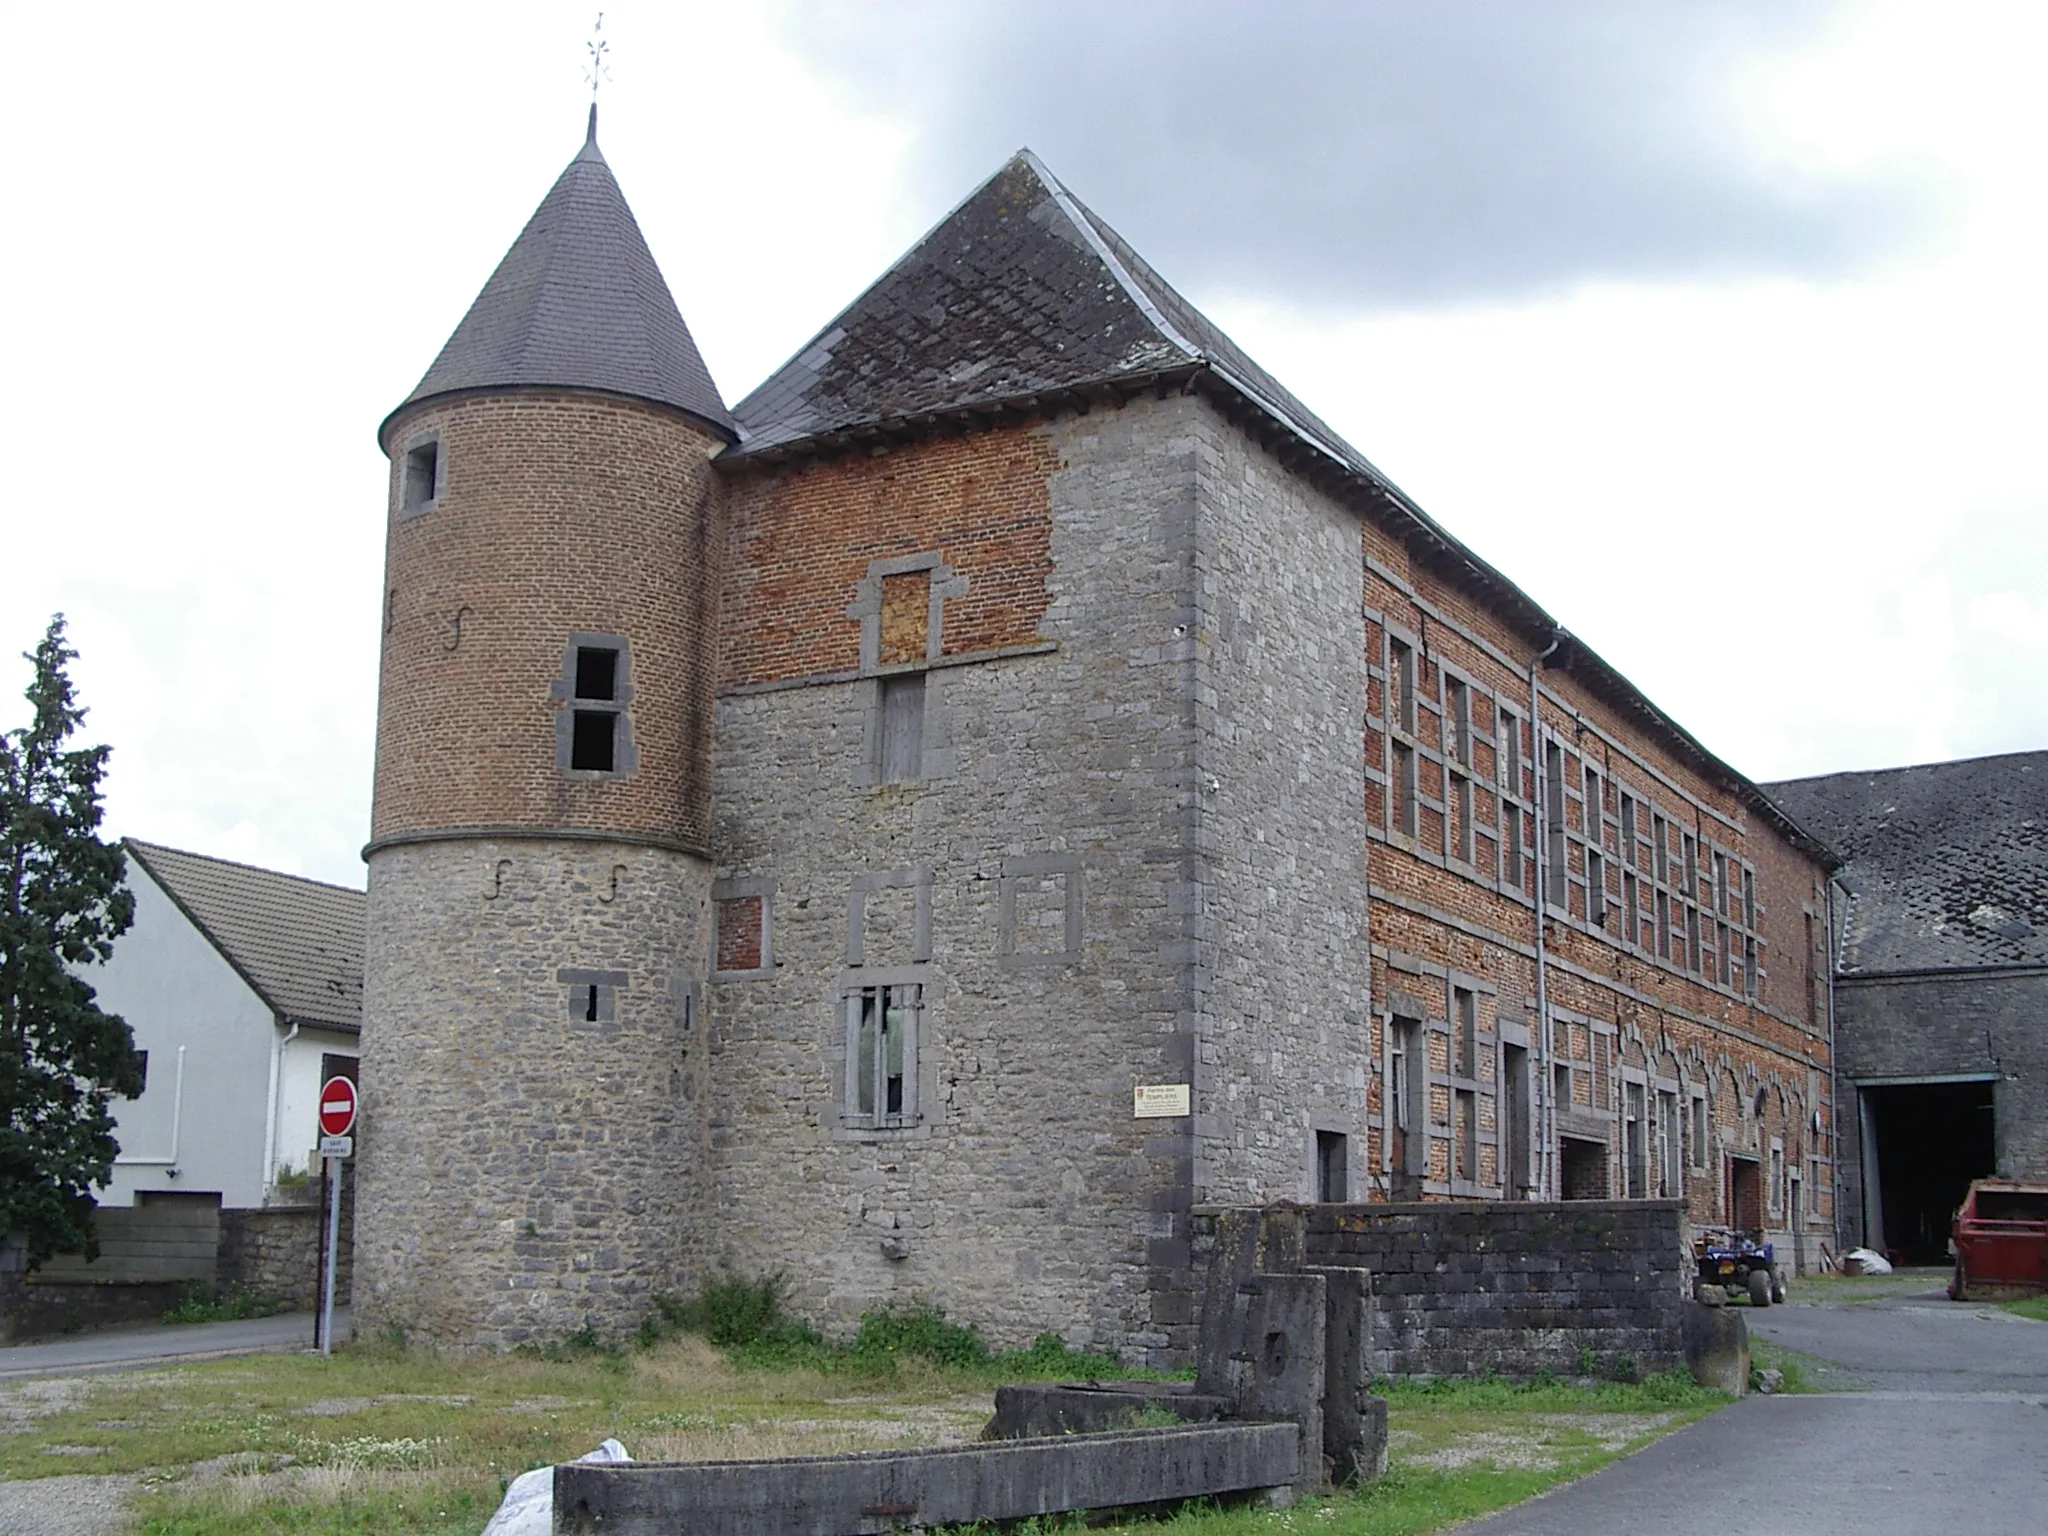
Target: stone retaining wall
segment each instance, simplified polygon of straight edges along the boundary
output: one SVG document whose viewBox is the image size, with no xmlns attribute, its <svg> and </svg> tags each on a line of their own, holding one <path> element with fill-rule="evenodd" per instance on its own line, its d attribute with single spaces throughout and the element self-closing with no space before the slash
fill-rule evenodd
<svg viewBox="0 0 2048 1536">
<path fill-rule="evenodd" d="M 1680 1201 L 1456 1202 L 1299 1207 L 1304 1263 L 1362 1268 L 1372 1272 L 1373 1315 L 1368 1350 L 1371 1371 L 1379 1375 L 1584 1374 L 1589 1360 L 1597 1374 L 1651 1373 L 1684 1368 L 1683 1328 L 1692 1277 L 1691 1234 Z"/>
<path fill-rule="evenodd" d="M 321 1250 L 325 1240 L 317 1180 L 308 1189 L 309 1203 L 222 1211 L 216 1282 L 223 1291 L 238 1286 L 250 1292 L 279 1299 L 289 1311 L 311 1310 L 318 1305 Z M 353 1266 L 354 1178 L 345 1179 L 337 1253 L 336 1303 L 348 1304 Z"/>
</svg>

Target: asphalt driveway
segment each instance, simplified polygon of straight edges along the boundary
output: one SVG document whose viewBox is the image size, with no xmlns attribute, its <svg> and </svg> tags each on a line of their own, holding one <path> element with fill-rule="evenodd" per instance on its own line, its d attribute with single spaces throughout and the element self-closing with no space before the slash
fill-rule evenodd
<svg viewBox="0 0 2048 1536">
<path fill-rule="evenodd" d="M 1836 1390 L 1814 1395 L 1750 1397 L 1589 1478 L 1463 1530 L 1469 1536 L 1578 1536 L 1611 1531 L 1666 1536 L 1780 1536 L 1834 1530 L 1940 1531 L 1962 1536 L 2038 1536 L 2048 1495 L 2048 1327 L 1987 1307 L 1953 1303 L 1935 1293 L 1847 1305 L 1793 1303 L 1745 1313 L 1753 1336 L 1831 1364 L 1816 1376 Z"/>
<path fill-rule="evenodd" d="M 0 1347 L 0 1381 L 69 1375 L 245 1354 L 297 1351 L 312 1348 L 314 1320 L 312 1313 L 292 1313 L 263 1318 L 208 1324 L 122 1328 L 86 1333 L 47 1343 Z M 351 1326 L 347 1308 L 336 1308 L 335 1338 L 349 1339 Z"/>
</svg>

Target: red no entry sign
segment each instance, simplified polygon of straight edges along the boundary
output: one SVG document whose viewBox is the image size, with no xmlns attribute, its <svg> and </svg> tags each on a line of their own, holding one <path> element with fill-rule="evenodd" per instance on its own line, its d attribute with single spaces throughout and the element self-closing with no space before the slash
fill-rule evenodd
<svg viewBox="0 0 2048 1536">
<path fill-rule="evenodd" d="M 344 1136 L 350 1133 L 357 1114 L 357 1095 L 354 1083 L 345 1077 L 337 1076 L 327 1080 L 321 1090 L 319 1108 L 319 1126 L 323 1136 Z"/>
</svg>

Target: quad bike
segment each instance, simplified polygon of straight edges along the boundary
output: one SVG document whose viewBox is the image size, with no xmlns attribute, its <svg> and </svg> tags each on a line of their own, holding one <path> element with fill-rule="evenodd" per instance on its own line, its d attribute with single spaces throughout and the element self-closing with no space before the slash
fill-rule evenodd
<svg viewBox="0 0 2048 1536">
<path fill-rule="evenodd" d="M 1783 1270 L 1775 1260 L 1773 1245 L 1747 1233 L 1718 1232 L 1699 1235 L 1694 1244 L 1697 1267 L 1697 1286 L 1715 1285 L 1746 1293 L 1752 1306 L 1761 1307 L 1786 1301 L 1788 1292 Z"/>
</svg>

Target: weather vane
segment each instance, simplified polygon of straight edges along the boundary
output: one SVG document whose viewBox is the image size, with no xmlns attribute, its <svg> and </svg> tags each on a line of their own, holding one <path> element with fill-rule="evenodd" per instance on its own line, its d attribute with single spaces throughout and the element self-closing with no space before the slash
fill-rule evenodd
<svg viewBox="0 0 2048 1536">
<path fill-rule="evenodd" d="M 586 45 L 589 61 L 585 71 L 585 77 L 591 88 L 593 103 L 595 105 L 601 83 L 609 77 L 607 54 L 609 44 L 601 37 L 603 13 L 598 11 L 590 39 Z"/>
</svg>

